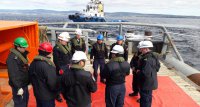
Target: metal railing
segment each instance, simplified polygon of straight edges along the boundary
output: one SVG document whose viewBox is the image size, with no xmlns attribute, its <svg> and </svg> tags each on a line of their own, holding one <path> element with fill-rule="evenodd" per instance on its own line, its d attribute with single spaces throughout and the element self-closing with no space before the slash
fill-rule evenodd
<svg viewBox="0 0 200 107">
<path fill-rule="evenodd" d="M 140 26 L 157 27 L 163 30 L 164 33 L 163 38 L 164 46 L 163 44 L 162 52 L 160 53 L 165 54 L 167 53 L 165 52 L 168 52 L 170 47 L 172 47 L 173 50 L 175 54 L 179 61 L 184 62 L 182 57 L 181 56 L 172 40 L 170 35 L 165 27 L 161 25 L 157 24 L 144 24 L 140 23 L 126 22 L 58 22 L 54 23 L 40 23 L 39 25 L 45 26 L 58 25 L 63 25 L 63 27 L 62 28 L 54 27 L 48 27 L 47 29 L 51 31 L 51 40 L 53 41 L 53 45 L 55 44 L 56 36 L 56 31 L 70 31 L 74 32 L 77 27 L 78 29 L 80 26 L 81 25 L 94 25 L 98 26 L 107 25 L 114 26 L 112 25 L 119 26 L 119 34 L 122 35 L 123 31 L 123 26 L 127 25 Z M 90 29 L 82 29 L 84 34 L 86 37 L 86 43 L 88 49 L 88 33 L 91 32 L 95 32 L 94 30 Z M 68 25 L 76 25 L 76 28 L 66 28 Z"/>
</svg>

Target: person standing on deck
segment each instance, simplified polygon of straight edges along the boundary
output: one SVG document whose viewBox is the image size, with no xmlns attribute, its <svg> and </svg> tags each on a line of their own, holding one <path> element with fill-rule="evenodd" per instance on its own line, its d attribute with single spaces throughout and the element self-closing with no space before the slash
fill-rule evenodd
<svg viewBox="0 0 200 107">
<path fill-rule="evenodd" d="M 72 52 L 71 44 L 69 42 L 70 37 L 68 32 L 62 32 L 58 37 L 58 41 L 54 47 L 53 50 L 53 61 L 56 66 L 57 75 L 59 76 L 63 75 L 63 73 L 68 71 L 71 64 Z M 56 98 L 57 101 L 62 102 L 62 99 L 60 95 L 59 96 L 59 92 Z"/>
<path fill-rule="evenodd" d="M 124 42 L 124 37 L 122 35 L 118 35 L 116 39 L 117 41 L 118 42 L 114 43 L 110 46 L 110 50 L 112 50 L 115 45 L 121 45 L 123 47 L 124 51 L 123 58 L 126 60 L 124 61 L 128 61 L 128 47 Z M 112 55 L 111 56 L 112 53 L 109 54 L 109 59 L 113 58 L 111 57 Z"/>
<path fill-rule="evenodd" d="M 91 93 L 92 93 L 96 92 L 97 88 L 97 85 L 92 75 L 89 71 L 85 71 L 83 67 L 84 67 L 87 59 L 87 57 L 85 53 L 81 51 L 77 51 L 73 54 L 72 61 L 72 66 L 70 67 L 70 71 L 65 73 L 62 77 L 61 81 L 62 89 L 63 89 L 62 93 L 66 101 L 68 107 L 91 107 Z"/>
<path fill-rule="evenodd" d="M 54 64 L 51 60 L 51 54 L 53 49 L 50 43 L 48 42 L 43 42 L 45 43 L 41 43 L 39 47 L 39 55 L 35 57 L 33 61 L 30 65 L 29 74 L 31 83 L 32 83 L 34 95 L 36 99 L 37 107 L 55 107 L 55 100 L 57 93 L 57 86 L 58 80 L 57 82 L 56 68 Z"/>
<path fill-rule="evenodd" d="M 97 37 L 97 42 L 94 44 L 93 45 L 91 50 L 90 59 L 90 63 L 93 64 L 93 68 L 94 70 L 93 74 L 96 81 L 97 82 L 98 78 L 97 80 L 98 76 L 98 67 L 100 64 L 100 74 L 104 68 L 105 63 L 105 59 L 108 59 L 108 50 L 105 43 L 103 43 L 104 38 L 102 34 L 99 34 Z M 100 76 L 100 81 L 103 82 L 104 82 L 102 78 Z M 94 61 L 93 59 L 94 56 Z"/>
<path fill-rule="evenodd" d="M 29 96 L 28 87 L 29 83 L 28 68 L 28 60 L 27 56 L 28 52 L 26 49 L 28 46 L 27 40 L 22 37 L 19 37 L 14 40 L 14 48 L 11 48 L 10 50 L 10 54 L 9 54 L 6 62 L 8 70 L 9 82 L 10 87 L 11 85 L 13 98 L 14 103 L 14 107 L 27 107 L 28 105 Z"/>
<path fill-rule="evenodd" d="M 141 58 L 140 60 L 139 58 L 139 70 L 138 74 L 140 90 L 140 107 L 151 107 L 152 101 L 152 91 L 158 88 L 157 72 L 159 71 L 160 65 L 158 58 L 159 57 L 148 48 L 153 48 L 153 43 L 150 41 L 141 41 L 140 43 L 139 41 L 138 47 L 141 53 L 142 53 Z"/>
<path fill-rule="evenodd" d="M 57 72 L 58 75 L 62 75 L 64 72 L 65 71 L 69 70 L 70 64 L 71 66 L 72 51 L 71 44 L 69 42 L 70 37 L 68 32 L 62 32 L 58 37 L 58 41 L 54 47 L 53 50 L 53 62 L 55 63 Z"/>
<path fill-rule="evenodd" d="M 75 32 L 76 36 L 75 37 L 71 39 L 72 51 L 73 55 L 75 52 L 76 51 L 81 51 L 86 52 L 86 45 L 84 39 L 83 39 L 79 36 L 82 36 L 82 30 L 80 29 L 76 29 Z"/>
<path fill-rule="evenodd" d="M 137 73 L 139 72 L 138 69 L 139 66 L 138 63 L 141 53 L 139 50 L 138 52 L 134 54 L 131 60 L 130 64 L 132 71 L 133 75 L 132 86 L 133 93 L 131 93 L 128 95 L 132 97 L 133 96 L 138 96 L 139 91 L 138 82 L 138 77 Z"/>
<path fill-rule="evenodd" d="M 123 58 L 124 50 L 122 46 L 120 45 L 115 45 L 112 50 L 111 53 L 112 53 L 112 57 L 110 61 L 106 64 L 104 69 L 102 73 L 100 74 L 103 79 L 105 79 L 106 86 L 105 93 L 105 97 L 106 107 L 123 107 L 124 103 L 124 99 L 126 91 L 125 84 L 125 77 L 130 74 L 130 66 L 128 62 Z"/>
</svg>

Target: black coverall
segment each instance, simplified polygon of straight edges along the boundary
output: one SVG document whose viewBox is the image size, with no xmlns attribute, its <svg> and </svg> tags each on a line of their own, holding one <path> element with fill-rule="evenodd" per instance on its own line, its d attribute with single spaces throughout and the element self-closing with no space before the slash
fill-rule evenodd
<svg viewBox="0 0 200 107">
<path fill-rule="evenodd" d="M 72 51 L 73 55 L 75 52 L 76 51 L 81 51 L 85 52 L 86 50 L 86 45 L 84 39 L 80 38 L 81 39 L 76 39 L 76 37 L 75 37 L 71 39 Z"/>
<path fill-rule="evenodd" d="M 62 69 L 65 73 L 68 69 L 69 71 L 69 67 L 71 63 L 72 53 L 71 45 L 68 43 L 68 45 L 64 46 L 62 44 L 62 48 L 58 46 L 58 44 L 55 45 L 53 49 L 53 62 L 55 63 L 56 67 L 57 74 L 59 75 L 59 70 L 60 70 Z"/>
<path fill-rule="evenodd" d="M 90 58 L 91 59 L 93 59 L 94 56 L 93 69 L 94 67 L 94 72 L 93 74 L 96 81 L 97 81 L 98 73 L 98 67 L 100 64 L 100 74 L 104 68 L 105 63 L 105 59 L 108 59 L 108 50 L 105 43 L 99 44 L 100 43 L 95 43 L 95 45 L 94 43 L 91 51 Z M 102 81 L 101 77 L 100 80 Z"/>
<path fill-rule="evenodd" d="M 139 64 L 138 60 L 139 62 L 139 55 L 142 53 L 138 52 L 132 57 L 130 64 L 131 68 L 135 68 L 133 69 L 132 70 L 133 76 L 132 85 L 132 89 L 135 95 L 137 95 L 139 91 L 138 82 L 138 78 L 137 71 L 139 66 L 138 62 Z"/>
<path fill-rule="evenodd" d="M 138 74 L 140 90 L 140 97 L 141 95 L 140 102 L 140 107 L 151 107 L 152 101 L 152 91 L 158 88 L 157 72 L 159 71 L 160 65 L 158 58 L 158 56 L 152 52 L 147 52 L 147 53 L 142 55 L 142 57 L 139 61 L 139 62 L 141 66 L 139 67 L 140 71 Z"/>
<path fill-rule="evenodd" d="M 48 57 L 43 56 L 41 56 L 45 58 L 38 59 L 33 59 L 35 60 L 31 63 L 29 71 L 30 78 L 33 88 L 33 89 L 37 104 L 38 107 L 54 107 L 55 105 L 55 100 L 57 93 L 57 86 L 58 82 L 56 73 L 56 69 L 55 66 L 51 65 L 50 58 L 49 61 L 42 60 Z"/>
<path fill-rule="evenodd" d="M 30 80 L 29 82 L 28 69 L 28 63 L 24 63 L 19 56 L 15 54 L 12 51 L 8 56 L 6 63 L 7 64 L 9 80 L 9 85 L 11 86 L 12 90 L 14 105 L 14 107 L 27 107 L 28 105 L 29 96 L 28 87 Z M 18 54 L 21 54 L 26 60 L 27 58 L 27 56 L 28 52 L 26 51 L 25 53 L 21 53 L 15 49 L 16 50 Z M 24 92 L 22 96 L 17 95 L 17 93 L 20 88 L 22 88 Z"/>
<path fill-rule="evenodd" d="M 125 58 L 121 57 L 119 57 L 112 59 L 106 64 L 104 69 L 102 73 L 101 71 L 101 77 L 104 79 L 106 79 L 106 89 L 105 95 L 106 107 L 123 107 L 124 103 L 124 99 L 126 91 L 125 84 L 125 77 L 130 74 L 130 66 L 128 62 L 123 59 Z"/>
<path fill-rule="evenodd" d="M 78 65 L 73 64 L 70 69 L 70 71 L 65 73 L 62 77 L 61 81 L 63 92 L 62 90 L 63 95 L 66 100 L 68 107 L 90 107 L 91 105 L 91 93 L 94 93 L 97 89 L 97 85 L 95 81 L 93 79 L 92 75 L 89 71 L 85 71 L 83 68 Z"/>
</svg>

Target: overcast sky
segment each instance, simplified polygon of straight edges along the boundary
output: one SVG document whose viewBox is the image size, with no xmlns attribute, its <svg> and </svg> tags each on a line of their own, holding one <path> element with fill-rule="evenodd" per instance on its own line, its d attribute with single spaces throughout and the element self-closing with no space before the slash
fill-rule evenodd
<svg viewBox="0 0 200 107">
<path fill-rule="evenodd" d="M 131 12 L 144 13 L 163 14 L 185 15 L 189 15 L 200 16 L 200 0 L 102 0 L 105 6 L 104 7 L 106 12 Z M 91 0 L 0 0 L 0 9 L 46 9 L 64 11 L 74 10 L 81 11 L 85 8 L 86 4 Z"/>
</svg>

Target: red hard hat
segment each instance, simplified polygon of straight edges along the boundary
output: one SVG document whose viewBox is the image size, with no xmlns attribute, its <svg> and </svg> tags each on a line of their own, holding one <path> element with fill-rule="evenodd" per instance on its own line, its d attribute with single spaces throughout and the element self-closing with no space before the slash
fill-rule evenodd
<svg viewBox="0 0 200 107">
<path fill-rule="evenodd" d="M 50 52 L 51 53 L 53 49 L 51 43 L 47 42 L 44 42 L 40 44 L 39 49 L 39 50 L 47 52 Z"/>
</svg>

